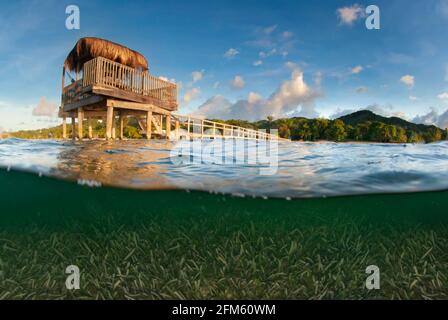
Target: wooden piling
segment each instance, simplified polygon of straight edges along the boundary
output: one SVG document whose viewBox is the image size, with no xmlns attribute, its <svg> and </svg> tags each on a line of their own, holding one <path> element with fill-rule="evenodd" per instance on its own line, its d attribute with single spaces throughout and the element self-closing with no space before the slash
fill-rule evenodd
<svg viewBox="0 0 448 320">
<path fill-rule="evenodd" d="M 112 127 L 112 139 L 115 140 L 116 138 L 116 119 L 115 114 L 113 114 Z"/>
<path fill-rule="evenodd" d="M 112 128 L 114 108 L 112 106 L 108 106 L 107 109 L 106 128 L 106 139 L 108 140 L 112 139 Z"/>
<path fill-rule="evenodd" d="M 189 139 L 191 139 L 192 135 L 190 133 L 190 125 L 191 121 L 190 117 L 188 117 L 187 126 L 187 134 Z"/>
<path fill-rule="evenodd" d="M 83 139 L 83 127 L 84 113 L 83 108 L 78 108 L 78 139 L 81 140 Z"/>
<path fill-rule="evenodd" d="M 91 139 L 93 138 L 92 120 L 92 118 L 90 117 L 87 118 L 88 124 L 88 138 Z"/>
<path fill-rule="evenodd" d="M 124 117 L 122 113 L 123 112 L 120 112 L 119 119 L 119 129 L 120 135 L 119 135 L 121 140 L 125 139 L 124 138 Z"/>
<path fill-rule="evenodd" d="M 76 133 L 75 118 L 73 115 L 71 119 L 72 129 L 72 139 L 75 140 L 76 140 Z"/>
<path fill-rule="evenodd" d="M 62 137 L 63 139 L 67 139 L 67 123 L 65 115 L 63 118 L 62 129 Z"/>
<path fill-rule="evenodd" d="M 168 140 L 170 139 L 171 129 L 171 117 L 170 115 L 166 115 L 166 119 L 165 117 L 166 123 L 166 139 Z"/>
<path fill-rule="evenodd" d="M 201 139 L 203 139 L 204 133 L 204 120 L 201 120 Z"/>
<path fill-rule="evenodd" d="M 62 68 L 62 80 L 61 78 L 62 91 L 64 91 L 65 83 L 65 74 L 66 70 L 64 65 Z"/>
<path fill-rule="evenodd" d="M 152 112 L 150 111 L 148 111 L 146 117 L 146 135 L 148 140 L 152 139 L 151 138 L 152 128 Z"/>
<path fill-rule="evenodd" d="M 159 120 L 160 128 L 160 133 L 158 134 L 162 135 L 163 134 L 162 129 L 163 131 L 163 117 L 165 117 L 161 114 L 159 117 L 160 121 Z"/>
<path fill-rule="evenodd" d="M 180 136 L 180 132 L 179 131 L 180 125 L 179 120 L 176 120 L 175 123 L 175 130 L 176 140 L 179 140 Z"/>
</svg>

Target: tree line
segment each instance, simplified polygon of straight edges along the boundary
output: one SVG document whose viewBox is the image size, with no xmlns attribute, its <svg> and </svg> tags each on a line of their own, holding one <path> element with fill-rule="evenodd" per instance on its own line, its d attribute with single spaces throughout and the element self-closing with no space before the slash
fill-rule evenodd
<svg viewBox="0 0 448 320">
<path fill-rule="evenodd" d="M 448 140 L 448 129 L 443 130 L 434 126 L 427 126 L 423 129 L 419 130 L 408 128 L 398 125 L 388 124 L 378 121 L 368 121 L 354 125 L 346 124 L 343 120 L 339 119 L 332 120 L 319 118 L 315 119 L 297 118 L 289 118 L 274 120 L 268 117 L 268 119 L 251 123 L 246 121 L 234 120 L 227 121 L 217 120 L 230 124 L 255 129 L 264 129 L 268 131 L 271 129 L 277 129 L 280 137 L 295 140 L 312 141 L 325 140 L 338 142 L 351 141 L 379 142 L 384 143 L 427 143 L 444 140 Z"/>
<path fill-rule="evenodd" d="M 315 119 L 299 118 L 286 118 L 274 120 L 271 116 L 264 120 L 253 122 L 242 120 L 226 120 L 212 119 L 215 121 L 257 130 L 262 129 L 266 130 L 277 129 L 280 137 L 294 140 L 313 141 L 324 140 L 340 142 L 349 141 L 358 141 L 392 143 L 428 143 L 448 139 L 448 129 L 443 130 L 435 126 L 417 125 L 398 118 L 384 118 L 365 111 L 349 115 L 344 118 L 332 120 L 319 118 Z M 20 131 L 6 134 L 3 136 L 27 139 L 62 139 L 62 125 L 51 128 L 45 129 Z M 126 121 L 124 129 L 124 137 L 130 139 L 138 139 L 144 136 L 136 120 L 129 117 Z M 93 138 L 105 138 L 105 124 L 101 121 L 93 121 Z M 71 125 L 67 124 L 68 136 L 71 131 Z M 87 136 L 87 128 L 84 126 L 85 136 Z M 384 121 L 376 121 L 377 118 Z"/>
</svg>

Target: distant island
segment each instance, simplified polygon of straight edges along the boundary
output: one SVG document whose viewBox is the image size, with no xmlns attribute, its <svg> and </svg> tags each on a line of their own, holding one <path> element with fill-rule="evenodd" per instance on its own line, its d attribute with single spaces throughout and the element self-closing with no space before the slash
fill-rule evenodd
<svg viewBox="0 0 448 320">
<path fill-rule="evenodd" d="M 299 117 L 275 119 L 269 117 L 265 120 L 253 122 L 242 120 L 230 120 L 210 119 L 214 121 L 254 129 L 278 129 L 280 137 L 298 141 L 316 141 L 323 140 L 340 142 L 349 141 L 395 143 L 429 143 L 448 139 L 448 129 L 442 129 L 432 125 L 416 124 L 397 117 L 384 117 L 367 110 L 361 110 L 333 120 L 320 118 L 310 119 Z M 62 139 L 62 125 L 50 128 L 34 130 L 25 130 L 3 134 L 3 138 L 12 137 L 26 139 Z M 129 118 L 124 129 L 124 137 L 130 139 L 138 139 L 144 136 L 137 121 Z M 100 138 L 105 138 L 105 124 L 101 121 L 95 121 L 93 127 L 93 137 Z M 67 130 L 70 132 L 71 128 L 69 124 Z"/>
</svg>

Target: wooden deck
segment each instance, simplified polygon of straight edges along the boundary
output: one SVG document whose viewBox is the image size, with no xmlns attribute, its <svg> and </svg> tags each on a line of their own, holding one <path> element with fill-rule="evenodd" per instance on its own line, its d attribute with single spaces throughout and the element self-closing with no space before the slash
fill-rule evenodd
<svg viewBox="0 0 448 320">
<path fill-rule="evenodd" d="M 101 57 L 85 62 L 83 69 L 82 79 L 76 81 L 62 89 L 62 108 L 65 112 L 69 111 L 98 102 L 97 100 L 102 97 L 109 97 L 127 101 L 153 105 L 166 110 L 175 111 L 178 109 L 177 96 L 177 85 L 154 76 L 147 72 L 131 68 Z"/>
<path fill-rule="evenodd" d="M 150 140 L 153 134 L 171 139 L 217 139 L 222 138 L 264 140 L 281 140 L 276 136 L 268 133 L 207 120 L 173 114 L 178 109 L 177 96 L 177 85 L 149 74 L 149 72 L 131 68 L 105 58 L 99 57 L 85 63 L 82 69 L 82 78 L 78 79 L 80 73 L 76 72 L 76 79 L 69 85 L 65 87 L 65 67 L 63 72 L 62 87 L 62 99 L 59 115 L 63 120 L 63 137 L 67 139 L 67 118 L 71 118 L 72 126 L 72 138 L 81 140 L 85 138 L 83 128 L 86 119 L 88 127 L 88 138 L 92 139 L 92 119 L 103 119 L 106 124 L 106 139 L 123 138 L 124 128 L 124 119 L 131 116 L 136 118 L 146 138 Z"/>
</svg>

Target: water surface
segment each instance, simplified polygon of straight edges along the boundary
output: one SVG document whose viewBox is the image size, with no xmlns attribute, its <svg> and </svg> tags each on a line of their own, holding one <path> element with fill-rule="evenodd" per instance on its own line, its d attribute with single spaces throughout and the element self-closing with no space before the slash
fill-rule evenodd
<svg viewBox="0 0 448 320">
<path fill-rule="evenodd" d="M 441 190 L 448 189 L 448 142 L 429 144 L 318 143 L 304 143 L 298 142 L 278 143 L 278 156 L 269 160 L 276 162 L 274 174 L 268 175 L 260 174 L 260 169 L 269 165 L 261 163 L 237 162 L 223 164 L 215 161 L 192 161 L 172 150 L 179 149 L 179 143 L 161 140 L 145 141 L 119 141 L 109 142 L 103 141 L 67 142 L 44 140 L 37 141 L 14 139 L 0 140 L 0 166 L 11 169 L 24 170 L 43 175 L 97 185 L 102 185 L 144 190 L 161 189 L 183 189 L 251 196 L 294 198 L 335 196 L 380 193 L 398 193 Z M 239 145 L 234 148 L 235 155 L 251 151 L 256 145 Z M 183 141 L 182 148 L 190 148 L 192 143 Z M 204 141 L 201 146 L 206 147 L 214 141 Z"/>
</svg>

